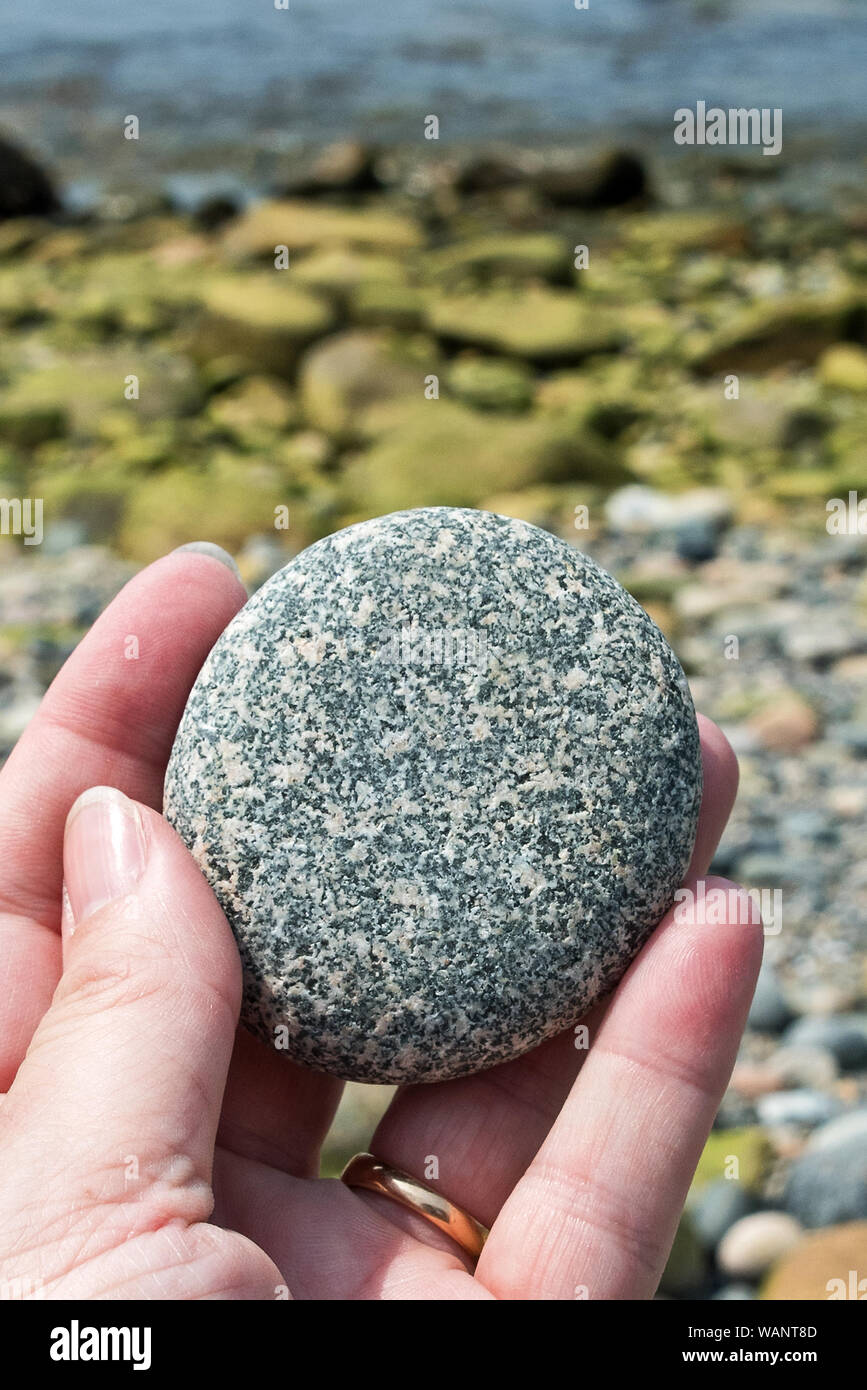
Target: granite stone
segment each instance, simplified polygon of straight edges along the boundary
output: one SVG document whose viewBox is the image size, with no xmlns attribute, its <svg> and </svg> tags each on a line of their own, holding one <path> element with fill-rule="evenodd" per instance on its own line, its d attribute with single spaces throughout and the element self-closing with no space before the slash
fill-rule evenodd
<svg viewBox="0 0 867 1390">
<path fill-rule="evenodd" d="M 216 892 L 236 935 L 244 968 L 243 1021 L 251 1031 L 311 1068 L 367 1082 L 433 1081 L 468 1074 L 515 1057 L 569 1026 L 612 988 L 670 904 L 691 855 L 701 792 L 699 735 L 686 680 L 671 649 L 645 612 L 615 580 L 576 548 L 530 524 L 481 511 L 426 507 L 359 523 L 314 544 L 272 577 L 228 626 L 207 659 L 189 698 L 166 775 L 165 810 Z"/>
</svg>

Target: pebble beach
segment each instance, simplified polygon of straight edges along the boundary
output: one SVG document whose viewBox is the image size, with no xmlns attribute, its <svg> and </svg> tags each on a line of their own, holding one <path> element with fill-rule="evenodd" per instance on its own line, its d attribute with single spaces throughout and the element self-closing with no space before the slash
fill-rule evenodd
<svg viewBox="0 0 867 1390">
<path fill-rule="evenodd" d="M 168 177 L 104 180 L 85 197 L 64 199 L 63 177 L 46 170 L 56 202 L 39 196 L 40 159 L 33 155 L 30 204 L 0 211 L 0 495 L 41 499 L 41 543 L 0 535 L 0 757 L 8 754 L 67 655 L 129 576 L 171 548 L 203 537 L 232 551 L 251 594 L 302 548 L 346 525 L 399 510 L 430 505 L 479 508 L 539 525 L 584 551 L 623 582 L 670 641 L 686 672 L 696 707 L 722 725 L 741 762 L 740 795 L 711 871 L 741 881 L 767 903 L 765 966 L 733 1077 L 695 1178 L 660 1297 L 686 1299 L 867 1297 L 867 1167 L 867 501 L 867 230 L 867 200 L 852 165 L 806 143 L 801 162 L 763 160 L 760 152 L 678 157 L 653 142 L 485 142 L 468 135 L 459 147 L 342 138 L 321 148 L 278 149 L 238 179 L 188 181 L 182 198 Z M 367 1143 L 390 1090 L 350 1085 L 322 1161 L 328 1175 Z M 80 184 L 81 149 L 59 161 Z"/>
</svg>

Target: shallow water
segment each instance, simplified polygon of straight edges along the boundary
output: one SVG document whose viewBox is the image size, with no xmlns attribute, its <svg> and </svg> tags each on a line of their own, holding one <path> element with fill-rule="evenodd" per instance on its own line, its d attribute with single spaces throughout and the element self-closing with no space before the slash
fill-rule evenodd
<svg viewBox="0 0 867 1390">
<path fill-rule="evenodd" d="M 255 138 L 272 149 L 310 143 L 351 130 L 384 139 L 414 139 L 427 112 L 440 115 L 442 139 L 540 139 L 584 131 L 654 135 L 670 131 L 674 108 L 704 98 L 709 104 L 782 106 L 790 133 L 818 130 L 849 145 L 863 127 L 867 37 L 866 0 L 589 0 L 589 10 L 576 11 L 572 0 L 404 0 L 361 4 L 356 0 L 288 0 L 289 10 L 275 10 L 273 0 L 76 0 L 35 7 L 31 0 L 0 0 L 0 117 L 62 156 L 134 111 L 160 138 L 161 153 Z"/>
</svg>

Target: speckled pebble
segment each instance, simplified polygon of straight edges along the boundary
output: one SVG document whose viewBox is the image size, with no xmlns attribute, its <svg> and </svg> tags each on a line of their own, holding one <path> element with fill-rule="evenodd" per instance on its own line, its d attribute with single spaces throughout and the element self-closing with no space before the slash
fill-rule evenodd
<svg viewBox="0 0 867 1390">
<path fill-rule="evenodd" d="M 430 1081 L 463 1075 L 514 1057 L 570 1025 L 614 984 L 670 903 L 691 854 L 701 790 L 698 732 L 685 677 L 661 633 L 619 584 L 580 552 L 535 526 L 478 511 L 426 507 L 358 524 L 313 545 L 270 579 L 230 624 L 201 670 L 180 727 L 166 780 L 166 814 L 190 848 L 223 905 L 239 942 L 245 973 L 243 1020 L 251 1030 L 303 1064 L 347 1078 L 381 1082 Z"/>
</svg>

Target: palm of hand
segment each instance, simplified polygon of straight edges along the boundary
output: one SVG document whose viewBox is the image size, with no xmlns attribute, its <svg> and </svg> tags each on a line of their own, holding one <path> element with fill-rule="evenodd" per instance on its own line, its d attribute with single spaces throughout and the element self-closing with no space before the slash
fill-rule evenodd
<svg viewBox="0 0 867 1390">
<path fill-rule="evenodd" d="M 208 556 L 177 552 L 139 575 L 112 604 L 64 668 L 0 777 L 0 857 L 6 869 L 0 903 L 5 985 L 0 1002 L 0 1220 L 0 1282 L 19 1280 L 53 1298 L 630 1298 L 651 1296 L 662 1272 L 689 1182 L 732 1065 L 758 969 L 761 932 L 734 922 L 703 929 L 666 918 L 611 998 L 589 1018 L 592 1049 L 579 1051 L 570 1032 L 516 1061 L 469 1079 L 400 1090 L 370 1143 L 377 1156 L 421 1177 L 434 1156 L 443 1193 L 493 1229 L 475 1273 L 450 1240 L 393 1201 L 317 1177 L 320 1147 L 339 1099 L 340 1083 L 303 1070 L 236 1027 L 240 970 L 226 922 L 190 857 L 155 812 L 142 811 L 150 854 L 142 894 L 99 911 L 75 931 L 61 931 L 63 825 L 79 792 L 98 783 L 117 787 L 146 807 L 160 807 L 165 764 L 183 704 L 205 654 L 245 596 L 230 572 Z M 737 769 L 720 732 L 703 720 L 705 795 L 691 876 L 704 875 L 734 798 Z M 127 634 L 138 636 L 139 661 L 123 659 Z"/>
</svg>

